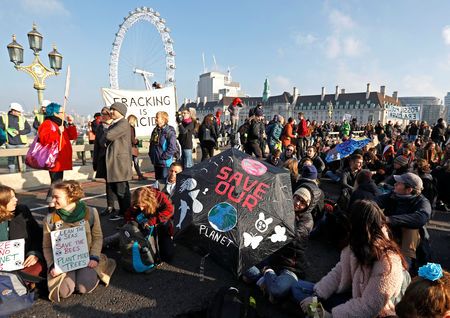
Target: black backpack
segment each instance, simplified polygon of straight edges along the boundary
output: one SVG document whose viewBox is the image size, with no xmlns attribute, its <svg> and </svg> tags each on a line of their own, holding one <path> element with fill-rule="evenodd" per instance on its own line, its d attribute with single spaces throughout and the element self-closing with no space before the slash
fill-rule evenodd
<svg viewBox="0 0 450 318">
<path fill-rule="evenodd" d="M 132 222 L 124 225 L 120 230 L 120 240 L 121 260 L 121 264 L 124 269 L 131 272 L 140 273 L 150 273 L 160 261 L 156 236 L 156 227 L 154 226 L 148 228 L 142 231 L 148 231 L 148 235 L 144 235 L 140 228 L 139 224 L 136 222 Z"/>
<path fill-rule="evenodd" d="M 248 292 L 243 292 L 234 287 L 222 287 L 215 295 L 208 307 L 207 312 L 207 318 L 254 318 L 258 317 L 256 310 L 256 302 L 254 298 L 250 296 Z"/>
</svg>

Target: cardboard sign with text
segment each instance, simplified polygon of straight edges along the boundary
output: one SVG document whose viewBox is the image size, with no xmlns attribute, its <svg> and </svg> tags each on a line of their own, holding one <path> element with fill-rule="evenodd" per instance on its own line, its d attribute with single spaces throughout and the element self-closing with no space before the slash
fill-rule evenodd
<svg viewBox="0 0 450 318">
<path fill-rule="evenodd" d="M 0 271 L 11 271 L 18 270 L 23 268 L 25 247 L 25 239 L 19 239 L 15 240 L 1 241 L 0 244 Z"/>
<path fill-rule="evenodd" d="M 54 231 L 51 232 L 51 238 L 55 270 L 62 272 L 67 272 L 86 267 L 89 262 L 89 251 L 87 243 L 85 226 L 81 225 L 80 226 Z"/>
</svg>

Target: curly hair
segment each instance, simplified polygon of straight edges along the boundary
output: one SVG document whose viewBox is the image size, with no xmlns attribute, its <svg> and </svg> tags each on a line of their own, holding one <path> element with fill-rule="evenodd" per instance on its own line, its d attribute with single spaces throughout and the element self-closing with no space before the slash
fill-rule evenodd
<svg viewBox="0 0 450 318">
<path fill-rule="evenodd" d="M 443 277 L 435 281 L 431 281 L 418 276 L 414 278 L 406 290 L 404 295 L 401 300 L 396 306 L 396 313 L 400 318 L 419 317 L 423 317 L 438 318 L 443 317 L 446 312 L 450 310 L 450 274 L 443 270 Z"/>
<path fill-rule="evenodd" d="M 8 211 L 6 207 L 15 193 L 15 191 L 10 187 L 2 185 L 0 185 L 0 223 L 4 221 L 12 219 L 14 215 L 13 211 Z"/>
<path fill-rule="evenodd" d="M 65 181 L 59 182 L 54 185 L 53 189 L 62 190 L 65 192 L 68 198 L 69 203 L 77 202 L 78 201 L 82 198 L 84 197 L 84 192 L 82 188 L 80 183 L 74 180 L 69 180 Z"/>
<path fill-rule="evenodd" d="M 151 215 L 155 213 L 158 205 L 156 198 L 155 190 L 150 187 L 143 187 L 137 189 L 133 192 L 131 201 L 132 207 L 138 209 L 143 205 L 144 208 L 142 212 L 146 215 Z"/>
<path fill-rule="evenodd" d="M 349 244 L 352 251 L 358 260 L 359 264 L 371 266 L 376 262 L 380 260 L 390 252 L 392 252 L 400 256 L 404 268 L 407 268 L 406 263 L 400 251 L 399 247 L 393 240 L 386 236 L 383 229 L 387 230 L 386 219 L 382 211 L 375 202 L 368 200 L 358 200 L 352 205 L 350 213 L 350 222 L 351 226 Z"/>
</svg>

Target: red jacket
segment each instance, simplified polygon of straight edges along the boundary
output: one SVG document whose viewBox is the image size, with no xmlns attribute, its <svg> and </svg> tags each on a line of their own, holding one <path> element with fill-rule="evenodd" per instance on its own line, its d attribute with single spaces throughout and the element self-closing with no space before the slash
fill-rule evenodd
<svg viewBox="0 0 450 318">
<path fill-rule="evenodd" d="M 298 125 L 297 129 L 297 133 L 298 137 L 303 137 L 307 136 L 308 132 L 307 123 L 305 119 L 301 119 Z"/>
<path fill-rule="evenodd" d="M 170 200 L 167 195 L 157 189 L 152 187 L 148 187 L 154 192 L 155 192 L 157 203 L 156 211 L 150 215 L 145 215 L 148 219 L 148 225 L 152 226 L 156 225 L 160 223 L 165 223 L 171 219 L 174 213 L 174 208 Z M 137 215 L 141 213 L 141 211 L 131 206 L 125 213 L 125 221 L 128 223 L 132 221 L 136 221 Z"/>
<path fill-rule="evenodd" d="M 62 140 L 60 137 L 59 127 L 56 123 L 49 119 L 45 119 L 43 123 L 39 127 L 38 131 L 40 143 L 43 145 L 51 144 L 55 141 L 57 141 L 59 145 L 59 153 L 56 162 L 55 167 L 49 170 L 53 172 L 58 172 L 72 169 L 72 146 L 70 140 L 77 140 L 77 131 L 74 125 L 69 126 L 64 129 Z"/>
</svg>

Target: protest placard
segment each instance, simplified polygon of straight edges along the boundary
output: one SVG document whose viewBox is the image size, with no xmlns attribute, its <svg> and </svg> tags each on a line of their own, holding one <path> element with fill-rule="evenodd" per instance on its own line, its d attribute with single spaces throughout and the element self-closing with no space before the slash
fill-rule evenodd
<svg viewBox="0 0 450 318">
<path fill-rule="evenodd" d="M 135 128 L 137 137 L 148 137 L 156 125 L 156 113 L 159 111 L 164 111 L 168 113 L 169 117 L 169 125 L 176 127 L 176 111 L 177 109 L 175 89 L 173 86 L 170 86 L 159 89 L 145 90 L 121 90 L 105 88 L 102 89 L 102 95 L 105 106 L 109 107 L 115 102 L 121 102 L 127 106 L 127 112 L 126 117 L 132 114 L 138 119 Z"/>
<path fill-rule="evenodd" d="M 420 106 L 416 105 L 410 106 L 394 106 L 392 105 L 387 107 L 388 112 L 387 113 L 387 117 L 395 119 L 420 120 Z"/>
<path fill-rule="evenodd" d="M 23 268 L 24 257 L 25 247 L 25 239 L 18 239 L 14 240 L 2 241 L 0 243 L 0 270 L 5 271 L 11 271 L 18 270 Z"/>
<path fill-rule="evenodd" d="M 68 228 L 51 232 L 51 238 L 55 269 L 60 272 L 67 272 L 86 267 L 89 262 L 89 251 L 87 243 L 85 226 L 81 225 L 80 226 Z"/>
</svg>

